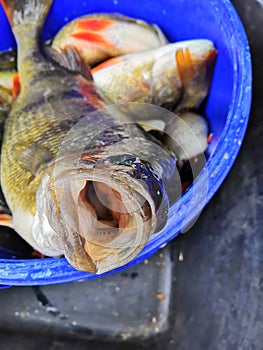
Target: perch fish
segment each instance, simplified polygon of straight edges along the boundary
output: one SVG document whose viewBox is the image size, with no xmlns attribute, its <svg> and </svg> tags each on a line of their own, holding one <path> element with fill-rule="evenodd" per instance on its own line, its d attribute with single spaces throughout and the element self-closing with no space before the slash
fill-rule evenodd
<svg viewBox="0 0 263 350">
<path fill-rule="evenodd" d="M 109 58 L 114 57 L 128 53 L 147 50 L 159 47 L 167 43 L 165 36 L 161 31 L 157 25 L 150 25 L 141 20 L 134 19 L 118 14 L 95 14 L 91 15 L 85 16 L 76 19 L 65 25 L 55 37 L 52 43 L 52 48 L 60 52 L 68 46 L 75 47 L 85 61 L 92 67 L 96 64 Z"/>
<path fill-rule="evenodd" d="M 93 76 L 95 85 L 102 95 L 111 103 L 134 102 L 140 102 L 151 103 L 175 111 L 192 108 L 198 108 L 208 93 L 210 85 L 217 52 L 213 44 L 210 40 L 201 40 L 195 40 L 183 41 L 171 44 L 152 50 L 116 57 L 104 62 L 92 69 Z"/>
<path fill-rule="evenodd" d="M 180 187 L 176 167 L 176 158 L 156 140 L 150 137 L 137 125 L 129 121 L 123 111 L 111 110 L 97 92 L 93 83 L 89 70 L 75 50 L 69 47 L 61 54 L 57 53 L 56 58 L 60 65 L 45 57 L 39 47 L 39 36 L 52 0 L 0 0 L 11 24 L 18 46 L 18 71 L 22 88 L 14 102 L 6 122 L 2 151 L 1 181 L 4 194 L 12 214 L 12 227 L 37 250 L 45 255 L 54 256 L 64 255 L 75 268 L 95 273 L 102 273 L 126 264 L 140 252 L 156 229 L 165 223 L 170 203 L 166 189 Z"/>
</svg>

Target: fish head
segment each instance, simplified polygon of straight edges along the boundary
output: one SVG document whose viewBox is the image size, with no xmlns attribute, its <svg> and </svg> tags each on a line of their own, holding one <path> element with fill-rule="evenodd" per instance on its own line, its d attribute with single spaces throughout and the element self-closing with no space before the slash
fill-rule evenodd
<svg viewBox="0 0 263 350">
<path fill-rule="evenodd" d="M 161 181 L 147 162 L 132 154 L 122 154 L 107 157 L 100 162 L 92 160 L 90 156 L 83 156 L 76 168 L 45 176 L 37 194 L 37 209 L 35 230 L 34 234 L 36 240 L 48 241 L 50 245 L 63 253 L 72 266 L 78 269 L 99 274 L 106 272 L 124 265 L 136 257 L 146 244 L 151 236 L 160 226 L 165 224 L 168 210 L 168 200 Z"/>
</svg>

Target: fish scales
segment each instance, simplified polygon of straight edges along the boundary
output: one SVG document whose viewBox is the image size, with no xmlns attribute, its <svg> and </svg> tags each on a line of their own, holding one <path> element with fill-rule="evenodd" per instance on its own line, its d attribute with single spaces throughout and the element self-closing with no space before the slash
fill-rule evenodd
<svg viewBox="0 0 263 350">
<path fill-rule="evenodd" d="M 14 103 L 6 123 L 2 152 L 1 180 L 4 193 L 13 216 L 13 228 L 36 249 L 45 254 L 54 256 L 63 254 L 75 268 L 91 272 L 102 273 L 123 265 L 132 260 L 142 249 L 160 223 L 165 222 L 170 201 L 164 188 L 170 185 L 177 186 L 176 158 L 157 142 L 153 142 L 140 127 L 130 122 L 126 117 L 130 110 L 114 108 L 99 110 L 106 105 L 104 100 L 99 96 L 87 71 L 75 50 L 68 48 L 60 60 L 64 67 L 46 59 L 39 47 L 39 34 L 52 1 L 28 0 L 21 2 L 14 0 L 1 0 L 11 23 L 18 45 L 18 70 L 21 82 L 21 91 Z M 83 157 L 92 158 L 94 163 L 82 161 Z M 126 159 L 115 161 L 124 155 Z M 166 178 L 167 163 L 169 171 Z"/>
<path fill-rule="evenodd" d="M 32 194 L 30 200 L 27 199 L 31 192 L 26 186 L 38 187 L 41 176 L 32 179 L 32 174 L 21 166 L 22 159 L 18 163 L 19 151 L 19 145 L 27 146 L 32 142 L 38 143 L 54 155 L 56 154 L 63 138 L 68 130 L 84 115 L 95 109 L 92 104 L 87 101 L 87 97 L 78 92 L 76 98 L 75 93 L 78 89 L 78 85 L 75 78 L 71 74 L 64 71 L 62 76 L 59 68 L 54 68 L 52 80 L 49 76 L 46 80 L 35 82 L 33 91 L 30 87 L 22 87 L 21 93 L 13 105 L 12 110 L 7 120 L 6 129 L 3 145 L 2 157 L 3 167 L 10 170 L 3 173 L 2 177 L 6 187 L 14 196 L 8 201 L 12 210 L 12 201 L 17 197 L 17 189 L 21 188 L 23 192 L 19 195 L 25 209 L 31 208 L 31 212 L 35 212 L 34 198 Z M 32 79 L 36 79 L 38 71 L 47 70 L 44 64 L 34 64 L 34 75 L 31 75 Z M 97 105 L 103 106 L 103 101 L 98 97 L 98 101 Z M 93 90 L 92 82 L 89 87 Z M 17 151 L 13 155 L 13 148 Z M 23 159 L 23 155 L 21 152 L 20 155 Z M 69 92 L 73 92 L 71 97 Z"/>
</svg>

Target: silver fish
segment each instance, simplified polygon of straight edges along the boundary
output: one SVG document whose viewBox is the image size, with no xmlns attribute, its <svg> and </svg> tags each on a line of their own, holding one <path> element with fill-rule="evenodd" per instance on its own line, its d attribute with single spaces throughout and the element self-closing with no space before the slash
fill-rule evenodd
<svg viewBox="0 0 263 350">
<path fill-rule="evenodd" d="M 202 40 L 200 39 L 180 42 L 169 44 L 159 48 L 145 52 L 130 54 L 114 58 L 107 61 L 92 69 L 93 76 L 95 85 L 102 95 L 111 103 L 134 102 L 141 102 L 150 103 L 167 108 L 174 111 L 178 111 L 183 109 L 198 108 L 203 100 L 207 95 L 209 90 L 215 61 L 217 52 L 212 42 L 208 40 Z"/>
</svg>

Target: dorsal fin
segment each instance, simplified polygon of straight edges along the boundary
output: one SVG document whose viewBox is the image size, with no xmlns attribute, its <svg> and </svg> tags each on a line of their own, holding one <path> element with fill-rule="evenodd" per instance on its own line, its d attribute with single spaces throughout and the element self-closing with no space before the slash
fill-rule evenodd
<svg viewBox="0 0 263 350">
<path fill-rule="evenodd" d="M 67 46 L 61 50 L 61 52 L 55 51 L 57 50 L 51 49 L 50 52 L 51 58 L 55 61 L 60 65 L 70 71 L 74 73 L 77 73 L 81 75 L 87 79 L 93 81 L 89 65 L 86 63 L 79 53 L 76 48 L 69 46 Z"/>
</svg>

